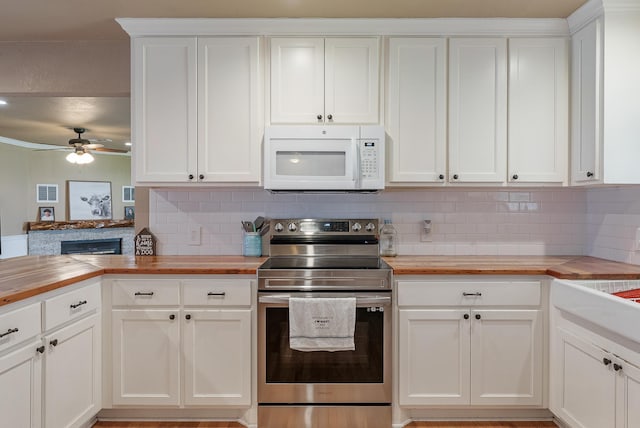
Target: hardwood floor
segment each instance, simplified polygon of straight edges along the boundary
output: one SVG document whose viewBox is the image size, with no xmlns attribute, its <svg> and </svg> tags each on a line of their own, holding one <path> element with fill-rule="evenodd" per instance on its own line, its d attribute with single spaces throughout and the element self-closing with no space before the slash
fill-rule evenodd
<svg viewBox="0 0 640 428">
<path fill-rule="evenodd" d="M 552 427 L 557 428 L 557 425 L 552 422 L 527 422 L 520 421 L 516 422 L 413 422 L 404 428 L 464 428 L 468 427 L 477 428 L 543 428 Z M 114 422 L 102 421 L 97 423 L 94 427 L 103 428 L 243 428 L 243 425 L 233 422 Z"/>
</svg>

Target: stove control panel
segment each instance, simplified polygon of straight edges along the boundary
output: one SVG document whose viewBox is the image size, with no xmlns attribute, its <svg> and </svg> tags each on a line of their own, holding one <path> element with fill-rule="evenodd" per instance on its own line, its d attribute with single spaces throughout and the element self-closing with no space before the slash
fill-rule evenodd
<svg viewBox="0 0 640 428">
<path fill-rule="evenodd" d="M 271 225 L 272 235 L 293 235 L 316 236 L 323 236 L 330 235 L 337 236 L 366 234 L 369 235 L 377 235 L 378 231 L 378 219 L 346 219 L 342 220 L 334 219 L 271 219 Z"/>
</svg>

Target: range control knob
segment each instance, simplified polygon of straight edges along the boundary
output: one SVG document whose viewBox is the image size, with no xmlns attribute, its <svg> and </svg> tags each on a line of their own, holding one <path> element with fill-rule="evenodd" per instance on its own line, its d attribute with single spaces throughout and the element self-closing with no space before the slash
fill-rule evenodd
<svg viewBox="0 0 640 428">
<path fill-rule="evenodd" d="M 373 232 L 375 229 L 376 228 L 374 224 L 370 222 L 365 226 L 365 230 L 368 232 Z"/>
<path fill-rule="evenodd" d="M 358 232 L 362 229 L 362 225 L 361 227 L 360 223 L 357 222 L 352 225 L 352 229 L 354 232 Z"/>
<path fill-rule="evenodd" d="M 289 231 L 291 232 L 295 232 L 297 229 L 297 225 L 294 223 L 289 223 L 288 228 Z"/>
<path fill-rule="evenodd" d="M 276 223 L 274 227 L 274 230 L 277 232 L 282 232 L 284 230 L 284 226 L 280 223 Z"/>
</svg>

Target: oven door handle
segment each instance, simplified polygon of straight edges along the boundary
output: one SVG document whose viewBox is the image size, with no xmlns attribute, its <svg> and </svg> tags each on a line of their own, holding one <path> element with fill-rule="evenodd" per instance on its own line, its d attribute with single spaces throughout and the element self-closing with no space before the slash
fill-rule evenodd
<svg viewBox="0 0 640 428">
<path fill-rule="evenodd" d="M 350 297 L 356 297 L 356 305 L 387 305 L 391 303 L 391 296 L 347 296 Z M 278 294 L 279 295 L 263 295 L 258 298 L 259 303 L 276 304 L 288 303 L 291 296 Z M 336 296 L 330 296 L 338 298 L 340 298 Z"/>
</svg>

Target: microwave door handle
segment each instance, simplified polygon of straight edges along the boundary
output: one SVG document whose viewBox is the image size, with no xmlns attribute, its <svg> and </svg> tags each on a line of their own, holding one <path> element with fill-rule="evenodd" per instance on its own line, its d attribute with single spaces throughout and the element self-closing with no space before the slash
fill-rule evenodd
<svg viewBox="0 0 640 428">
<path fill-rule="evenodd" d="M 360 164 L 361 166 L 360 157 L 360 149 L 358 140 L 356 139 L 353 143 L 353 159 L 354 164 L 353 175 L 353 181 L 356 189 L 360 189 Z"/>
</svg>

